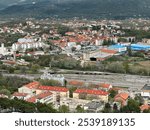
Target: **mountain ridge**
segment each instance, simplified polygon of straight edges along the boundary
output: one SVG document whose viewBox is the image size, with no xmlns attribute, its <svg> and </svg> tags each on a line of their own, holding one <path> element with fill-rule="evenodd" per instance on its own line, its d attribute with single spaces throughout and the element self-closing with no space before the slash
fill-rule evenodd
<svg viewBox="0 0 150 130">
<path fill-rule="evenodd" d="M 67 0 L 63 1 L 55 0 L 39 0 L 39 2 L 31 3 L 26 3 L 19 5 L 13 5 L 6 8 L 0 11 L 0 16 L 11 17 L 27 17 L 44 18 L 51 17 L 68 18 L 74 17 L 91 18 L 104 18 L 117 19 L 134 18 L 139 17 L 150 18 L 150 13 L 149 15 L 150 9 L 150 1 L 148 0 L 142 0 L 144 1 L 138 0 L 89 0 L 71 0 L 73 1 Z"/>
</svg>

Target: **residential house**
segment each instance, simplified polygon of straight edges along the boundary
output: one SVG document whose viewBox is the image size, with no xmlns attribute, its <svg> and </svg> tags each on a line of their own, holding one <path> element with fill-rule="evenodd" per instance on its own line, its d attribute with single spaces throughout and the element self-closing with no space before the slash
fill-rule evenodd
<svg viewBox="0 0 150 130">
<path fill-rule="evenodd" d="M 114 101 L 117 102 L 121 103 L 122 107 L 123 106 L 127 105 L 128 97 L 129 99 L 129 94 L 124 92 L 118 94 L 114 97 Z"/>
<path fill-rule="evenodd" d="M 116 44 L 117 45 L 113 45 L 109 46 L 110 51 L 111 50 L 114 50 L 118 52 L 119 53 L 123 53 L 127 51 L 127 47 L 125 46 L 120 45 Z"/>
<path fill-rule="evenodd" d="M 141 95 L 143 98 L 145 102 L 146 103 L 150 104 L 150 84 L 145 84 L 141 90 Z"/>
<path fill-rule="evenodd" d="M 81 81 L 73 80 L 69 81 L 68 80 L 68 85 L 71 86 L 78 87 L 82 87 L 85 83 Z"/>
<path fill-rule="evenodd" d="M 27 93 L 23 93 L 15 92 L 14 94 L 13 92 L 11 99 L 14 99 L 15 97 L 21 100 L 24 100 L 30 97 L 29 96 Z"/>
<path fill-rule="evenodd" d="M 73 98 L 80 99 L 88 99 L 86 100 L 90 99 L 88 100 L 95 99 L 99 99 L 101 101 L 108 102 L 108 97 L 109 93 L 105 91 L 101 90 L 97 90 L 85 89 L 76 89 L 73 93 Z"/>
<path fill-rule="evenodd" d="M 146 104 L 142 105 L 141 104 L 140 109 L 142 113 L 145 109 L 146 110 L 150 109 L 150 105 Z"/>
<path fill-rule="evenodd" d="M 46 72 L 42 75 L 41 76 L 40 78 L 44 80 L 47 80 L 45 79 L 50 80 L 54 80 L 58 81 L 63 87 L 65 84 L 65 79 L 63 75 L 61 75 L 51 74 Z"/>
<path fill-rule="evenodd" d="M 36 89 L 40 86 L 40 83 L 35 81 L 33 82 L 32 82 L 28 84 L 24 85 L 20 88 L 18 88 L 18 92 L 21 93 L 34 94 L 36 93 Z"/>
<path fill-rule="evenodd" d="M 4 43 L 2 43 L 0 49 L 0 55 L 12 55 L 13 53 L 8 51 L 8 50 L 4 45 Z"/>
<path fill-rule="evenodd" d="M 37 103 L 37 102 L 49 104 L 49 103 L 53 103 L 53 93 L 49 92 L 45 92 L 41 93 L 32 97 L 31 97 L 25 100 L 28 102 Z"/>
<path fill-rule="evenodd" d="M 141 95 L 142 97 L 146 97 L 150 98 L 150 84 L 145 84 L 143 88 L 141 90 Z"/>
<path fill-rule="evenodd" d="M 8 96 L 4 94 L 0 94 L 0 98 L 8 98 Z"/>
<path fill-rule="evenodd" d="M 64 87 L 50 86 L 39 86 L 36 91 L 36 95 L 40 94 L 41 93 L 47 91 L 53 93 L 53 95 L 54 101 L 58 101 L 59 102 L 61 98 L 68 98 L 69 96 L 69 89 Z"/>
<path fill-rule="evenodd" d="M 101 83 L 99 86 L 99 88 L 103 90 L 108 91 L 112 88 L 112 85 L 110 84 L 105 83 Z"/>
<path fill-rule="evenodd" d="M 13 51 L 21 50 L 25 50 L 35 48 L 39 48 L 43 46 L 43 43 L 40 41 L 36 41 L 35 39 L 29 38 L 22 38 L 18 39 L 18 42 L 13 44 L 12 47 Z"/>
</svg>

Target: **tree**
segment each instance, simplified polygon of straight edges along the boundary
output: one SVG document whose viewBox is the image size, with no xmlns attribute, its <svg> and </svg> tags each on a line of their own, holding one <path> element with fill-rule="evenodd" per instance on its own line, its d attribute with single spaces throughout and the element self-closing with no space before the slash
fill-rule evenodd
<svg viewBox="0 0 150 130">
<path fill-rule="evenodd" d="M 130 45 L 128 48 L 127 46 L 127 52 L 128 56 L 132 56 L 132 50 Z"/>
<path fill-rule="evenodd" d="M 76 108 L 77 113 L 84 113 L 85 112 L 84 108 L 81 107 L 81 105 L 78 105 Z"/>
<path fill-rule="evenodd" d="M 46 79 L 46 80 L 41 79 L 40 82 L 42 85 L 47 86 L 62 86 L 60 82 L 56 80 L 50 80 Z"/>
<path fill-rule="evenodd" d="M 106 103 L 103 110 L 101 111 L 104 113 L 111 113 L 112 111 L 111 105 L 108 103 Z"/>
<path fill-rule="evenodd" d="M 14 73 L 15 69 L 12 67 L 8 67 L 9 74 L 10 73 Z"/>
<path fill-rule="evenodd" d="M 123 38 L 119 38 L 118 41 L 119 42 L 127 42 L 127 39 Z"/>
<path fill-rule="evenodd" d="M 144 111 L 143 109 L 143 113 L 150 113 L 150 109 L 145 109 Z"/>
<path fill-rule="evenodd" d="M 118 93 L 118 92 L 112 89 L 108 92 L 111 94 L 108 95 L 112 98 L 114 98 Z"/>
<path fill-rule="evenodd" d="M 122 112 L 133 113 L 139 113 L 140 111 L 140 105 L 138 101 L 137 103 L 137 101 L 133 99 L 129 99 L 126 106 L 122 107 L 120 111 Z"/>
<path fill-rule="evenodd" d="M 0 92 L 0 94 L 3 94 L 9 96 L 11 95 L 11 92 L 7 89 L 1 89 Z"/>
<path fill-rule="evenodd" d="M 125 71 L 124 67 L 122 63 L 117 61 L 118 62 L 113 62 L 107 65 L 107 71 L 109 71 L 115 73 L 125 73 Z"/>
<path fill-rule="evenodd" d="M 72 98 L 73 98 L 73 92 L 78 88 L 76 87 L 70 87 L 69 90 L 69 97 Z"/>
<path fill-rule="evenodd" d="M 138 105 L 142 105 L 144 102 L 144 100 L 142 96 L 140 95 L 136 95 L 134 99 L 135 100 L 140 104 Z"/>
<path fill-rule="evenodd" d="M 0 86 L 3 86 L 0 88 L 5 89 L 9 90 L 11 93 L 14 93 L 16 90 L 17 89 L 25 84 L 29 83 L 30 82 L 31 82 L 29 79 L 17 77 L 16 76 L 12 77 L 13 76 L 7 77 L 0 76 Z"/>
<path fill-rule="evenodd" d="M 70 31 L 70 28 L 66 26 L 59 26 L 57 32 L 63 36 L 64 36 L 66 32 Z"/>
<path fill-rule="evenodd" d="M 113 106 L 113 112 L 117 113 L 118 111 L 119 113 L 118 107 L 116 103 L 114 103 Z"/>
<path fill-rule="evenodd" d="M 35 64 L 32 64 L 31 69 L 33 73 L 37 73 L 40 68 L 41 67 L 37 64 L 33 65 Z"/>
<path fill-rule="evenodd" d="M 53 106 L 48 104 L 47 106 L 47 104 L 37 103 L 36 104 L 27 102 L 23 100 L 18 100 L 20 99 L 15 98 L 12 100 L 5 98 L 0 98 L 0 110 L 7 109 L 8 112 L 15 112 L 30 113 L 36 113 L 34 112 L 41 113 L 53 113 L 57 112 L 56 109 L 53 108 Z"/>
<path fill-rule="evenodd" d="M 63 105 L 59 107 L 59 112 L 62 113 L 69 113 L 69 107 L 65 105 Z"/>
<path fill-rule="evenodd" d="M 124 62 L 123 65 L 126 73 L 129 73 L 129 63 L 128 62 Z"/>
<path fill-rule="evenodd" d="M 51 104 L 43 104 L 38 102 L 37 104 L 36 102 L 37 109 L 39 113 L 53 113 L 57 112 L 53 107 L 53 105 Z"/>
</svg>

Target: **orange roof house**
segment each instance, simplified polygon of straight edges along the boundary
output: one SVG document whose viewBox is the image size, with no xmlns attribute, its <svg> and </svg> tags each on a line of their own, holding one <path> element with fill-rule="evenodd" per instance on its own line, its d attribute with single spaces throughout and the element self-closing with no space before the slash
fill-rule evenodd
<svg viewBox="0 0 150 130">
<path fill-rule="evenodd" d="M 109 90 L 113 87 L 111 86 L 113 85 L 105 83 L 101 83 L 100 86 L 100 87 L 104 89 Z"/>
<path fill-rule="evenodd" d="M 121 105 L 124 106 L 125 106 L 129 97 L 129 94 L 127 93 L 122 93 L 124 92 L 117 94 L 114 98 L 115 101 L 117 102 L 121 102 Z"/>
<path fill-rule="evenodd" d="M 40 83 L 36 81 L 32 82 L 22 86 L 21 88 L 18 88 L 18 92 L 21 93 L 25 93 L 29 94 L 33 93 L 31 94 L 35 93 L 35 91 L 40 85 Z"/>
<path fill-rule="evenodd" d="M 26 100 L 28 102 L 32 103 L 36 103 L 37 98 L 36 97 L 35 95 L 34 97 L 32 97 Z"/>
<path fill-rule="evenodd" d="M 150 109 L 150 106 L 147 104 L 140 106 L 140 110 L 143 112 L 145 110 L 146 110 Z"/>
<path fill-rule="evenodd" d="M 72 80 L 68 82 L 69 85 L 74 86 L 79 86 L 79 87 L 84 85 L 84 82 L 75 80 Z"/>
<path fill-rule="evenodd" d="M 47 101 L 49 96 L 51 96 L 54 95 L 50 92 L 44 92 L 42 93 L 41 93 L 35 96 L 31 97 L 26 100 L 28 102 L 35 103 L 39 101 L 39 102 L 44 103 L 45 103 L 45 101 Z M 52 97 L 50 97 L 50 98 L 51 98 Z M 43 100 L 43 101 L 42 102 L 42 100 Z M 46 99 L 46 100 L 45 100 L 45 99 Z"/>
<path fill-rule="evenodd" d="M 105 102 L 108 102 L 108 97 L 109 93 L 105 91 L 101 90 L 97 90 L 85 89 L 76 89 L 73 93 L 73 98 L 80 99 L 85 99 L 86 100 L 91 99 L 89 100 L 94 99 L 98 99 Z"/>
<path fill-rule="evenodd" d="M 41 93 L 36 96 L 37 99 L 42 99 L 47 97 L 53 94 L 54 93 L 48 92 L 43 92 L 45 93 Z"/>
<path fill-rule="evenodd" d="M 12 96 L 17 97 L 25 97 L 29 94 L 16 92 L 15 93 L 14 92 Z"/>
<path fill-rule="evenodd" d="M 97 90 L 83 89 L 78 89 L 73 93 L 83 93 L 95 95 L 108 95 L 108 92 L 106 92 L 101 90 Z"/>
<path fill-rule="evenodd" d="M 39 86 L 38 89 L 41 90 L 53 91 L 62 92 L 68 92 L 69 90 L 69 89 L 64 87 L 50 86 Z"/>
<path fill-rule="evenodd" d="M 111 89 L 112 89 L 112 85 L 107 83 L 101 83 L 99 84 L 90 84 L 90 87 L 91 85 L 94 89 L 95 88 L 107 91 Z"/>
<path fill-rule="evenodd" d="M 106 48 L 102 48 L 104 49 L 100 49 L 101 52 L 111 54 L 113 55 L 117 53 L 118 52 L 114 50 L 110 50 Z"/>
<path fill-rule="evenodd" d="M 28 84 L 24 85 L 24 87 L 26 87 L 30 89 L 35 89 L 39 87 L 40 85 L 40 83 L 36 81 L 32 82 Z"/>
</svg>

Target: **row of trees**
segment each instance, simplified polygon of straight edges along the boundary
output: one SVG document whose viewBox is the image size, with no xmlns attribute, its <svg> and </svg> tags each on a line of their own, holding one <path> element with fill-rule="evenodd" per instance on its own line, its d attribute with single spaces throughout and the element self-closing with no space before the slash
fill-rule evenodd
<svg viewBox="0 0 150 130">
<path fill-rule="evenodd" d="M 29 83 L 30 82 L 31 82 L 29 79 L 17 77 L 13 76 L 15 77 L 9 76 L 11 77 L 5 77 L 1 75 L 0 76 L 0 93 L 3 93 L 9 96 L 9 93 L 13 93 L 13 92 L 17 91 L 17 89 L 25 84 Z"/>
<path fill-rule="evenodd" d="M 58 112 L 53 108 L 52 104 L 48 104 L 48 105 L 40 103 L 35 103 L 37 104 L 27 102 L 23 100 L 20 100 L 16 98 L 12 100 L 5 98 L 0 98 L 0 112 L 14 112 L 29 113 L 53 113 Z"/>
<path fill-rule="evenodd" d="M 57 113 L 55 112 L 60 113 L 69 113 L 70 111 L 68 106 L 64 105 L 61 106 L 57 109 L 59 110 L 54 109 L 53 105 L 51 104 L 46 104 L 38 103 L 40 102 L 33 104 L 35 103 L 30 103 L 23 100 L 20 100 L 16 98 L 12 100 L 5 98 L 0 98 L 0 112 L 14 112 L 29 113 Z M 78 113 L 82 113 L 85 112 L 83 108 L 81 107 L 83 106 L 78 105 L 76 108 L 76 112 Z"/>
<path fill-rule="evenodd" d="M 150 38 L 150 32 L 149 31 L 139 30 L 130 29 L 126 29 L 122 31 L 126 32 L 125 33 L 124 37 L 125 36 L 130 36 L 128 37 L 133 36 L 135 36 L 137 41 L 140 41 L 138 42 L 142 41 L 142 38 Z"/>
</svg>

